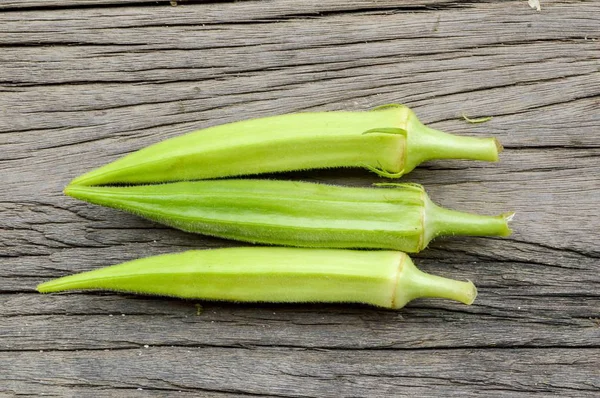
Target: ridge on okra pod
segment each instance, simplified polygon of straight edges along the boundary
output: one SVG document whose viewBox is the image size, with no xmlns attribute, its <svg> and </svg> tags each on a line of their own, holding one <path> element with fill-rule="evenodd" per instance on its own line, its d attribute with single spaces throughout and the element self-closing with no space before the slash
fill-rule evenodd
<svg viewBox="0 0 600 398">
<path fill-rule="evenodd" d="M 435 237 L 445 235 L 506 236 L 511 233 L 508 223 L 512 214 L 489 216 L 456 211 L 440 207 L 431 201 L 422 186 L 415 184 L 377 184 L 385 187 L 356 188 L 294 181 L 241 179 L 226 179 L 133 186 L 93 187 L 70 185 L 65 189 L 65 193 L 80 200 L 121 210 L 185 231 L 248 242 L 275 245 L 321 248 L 362 248 L 398 250 L 408 252 L 420 252 Z"/>
<path fill-rule="evenodd" d="M 144 258 L 92 271 L 59 278 L 39 285 L 36 290 L 43 293 L 90 289 L 219 301 L 293 303 L 361 303 L 384 308 L 399 309 L 414 299 L 424 297 L 444 298 L 470 304 L 475 300 L 477 292 L 472 282 L 462 282 L 425 273 L 416 268 L 409 257 L 402 252 L 386 251 L 360 251 L 327 249 L 309 249 L 266 247 L 248 247 L 192 251 Z"/>
<path fill-rule="evenodd" d="M 207 128 L 169 139 L 139 150 L 74 179 L 71 184 L 84 185 L 145 184 L 218 178 L 320 168 L 349 167 L 364 167 L 384 177 L 396 178 L 411 171 L 422 162 L 435 159 L 467 159 L 487 161 L 497 161 L 502 147 L 495 138 L 478 138 L 452 135 L 424 126 L 408 106 L 392 104 L 380 107 L 370 111 L 358 111 L 312 112 L 291 114 L 241 121 Z"/>
</svg>

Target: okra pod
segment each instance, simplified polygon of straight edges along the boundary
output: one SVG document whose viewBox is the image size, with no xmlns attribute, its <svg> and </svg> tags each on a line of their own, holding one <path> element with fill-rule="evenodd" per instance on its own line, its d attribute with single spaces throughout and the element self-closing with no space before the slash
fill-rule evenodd
<svg viewBox="0 0 600 398">
<path fill-rule="evenodd" d="M 231 179 L 120 187 L 91 187 L 72 185 L 66 188 L 65 194 L 92 203 L 126 211 L 166 225 L 190 232 L 255 243 L 304 247 L 389 249 L 407 252 L 417 252 L 425 248 L 432 239 L 440 235 L 461 235 L 506 236 L 510 234 L 507 215 L 489 216 L 454 211 L 437 206 L 429 199 L 422 186 L 415 184 L 383 184 L 388 188 L 359 188 L 291 181 L 271 180 Z"/>
<path fill-rule="evenodd" d="M 331 112 L 291 114 L 243 121 L 207 128 L 163 141 L 140 150 L 74 179 L 71 184 L 88 185 L 141 184 L 206 179 L 275 172 L 320 168 L 347 167 L 366 167 L 382 176 L 394 178 L 409 172 L 422 162 L 434 159 L 470 159 L 496 162 L 501 147 L 495 138 L 476 138 L 452 135 L 424 126 L 407 106 L 399 105 L 388 105 L 364 112 Z"/>
<path fill-rule="evenodd" d="M 247 247 L 194 251 L 144 258 L 92 271 L 64 277 L 41 284 L 36 289 L 42 293 L 90 289 L 208 300 L 245 302 L 316 303 L 361 303 L 386 308 L 399 309 L 415 298 L 436 297 L 454 300 L 470 305 L 476 297 L 476 289 L 472 282 L 462 282 L 425 273 L 416 268 L 410 258 L 405 253 L 389 251 L 363 251 L 261 247 Z"/>
</svg>

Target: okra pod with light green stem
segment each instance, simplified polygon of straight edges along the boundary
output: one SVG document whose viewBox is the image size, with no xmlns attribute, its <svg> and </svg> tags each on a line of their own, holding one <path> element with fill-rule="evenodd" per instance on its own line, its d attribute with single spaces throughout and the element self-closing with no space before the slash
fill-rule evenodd
<svg viewBox="0 0 600 398">
<path fill-rule="evenodd" d="M 399 105 L 387 105 L 371 111 L 361 112 L 331 112 L 290 114 L 244 121 L 207 128 L 169 139 L 138 151 L 74 179 L 71 184 L 86 185 L 142 184 L 206 179 L 306 169 L 342 167 L 365 167 L 385 177 L 398 177 L 413 170 L 421 162 L 434 159 L 470 159 L 496 162 L 501 147 L 495 138 L 477 138 L 452 135 L 424 126 L 407 106 Z"/>
<path fill-rule="evenodd" d="M 510 235 L 508 224 L 509 215 L 487 216 L 449 210 L 435 205 L 427 196 L 422 186 L 415 184 L 382 184 L 388 188 L 358 188 L 290 181 L 239 179 L 231 179 L 120 187 L 91 187 L 72 185 L 64 190 L 70 196 L 93 203 L 126 211 L 185 231 L 250 242 L 277 245 L 332 248 L 373 248 L 417 252 L 425 248 L 432 239 L 440 235 Z"/>
<path fill-rule="evenodd" d="M 252 247 L 194 251 L 150 257 L 50 281 L 37 286 L 37 290 L 42 293 L 91 289 L 220 301 L 300 303 L 312 302 L 343 303 L 361 303 L 386 308 L 399 309 L 413 299 L 424 297 L 435 297 L 451 299 L 470 305 L 476 297 L 476 289 L 472 282 L 462 282 L 425 273 L 417 269 L 405 253 L 390 251 L 364 251 Z"/>
</svg>

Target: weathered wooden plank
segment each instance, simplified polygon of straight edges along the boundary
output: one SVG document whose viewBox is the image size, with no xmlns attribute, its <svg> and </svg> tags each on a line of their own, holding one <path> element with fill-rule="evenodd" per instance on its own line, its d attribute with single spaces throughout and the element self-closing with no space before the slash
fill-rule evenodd
<svg viewBox="0 0 600 398">
<path fill-rule="evenodd" d="M 473 47 L 496 41 L 506 44 L 536 40 L 593 39 L 598 37 L 598 29 L 594 18 L 590 18 L 600 7 L 596 1 L 574 4 L 556 3 L 545 13 L 525 12 L 506 12 L 514 5 L 522 6 L 521 0 L 508 3 L 479 3 L 468 9 L 433 10 L 427 12 L 367 13 L 331 13 L 319 18 L 293 18 L 268 24 L 260 20 L 279 12 L 275 7 L 258 7 L 252 2 L 238 3 L 248 8 L 234 9 L 219 7 L 212 13 L 196 13 L 197 7 L 117 8 L 110 9 L 26 11 L 0 14 L 0 44 L 12 46 L 25 45 L 106 45 L 125 44 L 136 50 L 138 45 L 156 45 L 164 49 L 177 48 L 198 49 L 211 47 L 217 42 L 224 48 L 244 47 L 267 43 L 289 49 L 302 49 L 319 45 L 337 44 L 346 46 L 362 42 L 385 44 L 393 40 L 419 38 L 419 43 L 412 42 L 413 53 L 426 53 L 432 50 L 451 50 L 467 42 Z M 88 18 L 94 18 L 94 24 L 88 24 Z M 460 28 L 463 34 L 454 34 Z M 236 34 L 227 34 L 228 28 Z M 253 17 L 259 21 L 252 24 Z M 204 40 L 198 40 L 200 33 Z"/>
<path fill-rule="evenodd" d="M 51 299 L 33 295 L 2 295 L 0 299 L 16 315 L 0 317 L 0 351 L 115 349 L 138 348 L 144 345 L 186 347 L 208 346 L 217 347 L 265 347 L 269 346 L 359 350 L 366 349 L 500 348 L 597 347 L 600 340 L 600 321 L 598 315 L 597 296 L 554 295 L 531 297 L 523 289 L 511 288 L 482 288 L 475 306 L 467 308 L 441 301 L 419 300 L 400 312 L 375 310 L 356 306 L 297 306 L 235 305 L 202 303 L 202 313 L 198 315 L 197 303 L 162 299 L 151 300 L 143 298 L 87 295 L 69 295 Z M 14 304 L 33 306 L 25 310 Z"/>
<path fill-rule="evenodd" d="M 367 109 L 377 104 L 403 102 L 413 106 L 424 121 L 438 128 L 458 133 L 488 135 L 494 133 L 508 147 L 547 147 L 551 146 L 594 147 L 598 142 L 598 113 L 594 111 L 598 104 L 600 73 L 586 73 L 583 66 L 581 75 L 540 83 L 523 81 L 487 88 L 456 84 L 469 76 L 468 70 L 458 73 L 439 73 L 436 80 L 429 82 L 412 82 L 409 77 L 385 84 L 380 95 L 371 86 L 370 79 L 385 79 L 387 72 L 368 67 L 361 69 L 365 76 L 356 78 L 348 76 L 314 84 L 310 80 L 299 86 L 290 75 L 278 88 L 254 94 L 247 90 L 258 89 L 252 78 L 237 78 L 228 83 L 213 80 L 198 84 L 180 83 L 137 85 L 88 85 L 54 88 L 29 88 L 3 94 L 0 99 L 5 117 L 0 122 L 0 129 L 5 133 L 13 132 L 19 136 L 1 135 L 0 141 L 5 149 L 0 155 L 3 161 L 18 158 L 28 150 L 53 150 L 58 146 L 80 144 L 81 151 L 99 144 L 111 151 L 110 145 L 118 147 L 131 136 L 140 141 L 137 148 L 169 137 L 212 125 L 260 116 L 311 109 L 315 110 L 340 109 Z M 464 113 L 471 115 L 495 115 L 493 120 L 483 125 L 467 125 L 459 116 Z M 543 63 L 553 74 L 560 75 L 574 68 L 567 65 L 554 69 Z M 44 95 L 56 101 L 53 106 L 43 103 Z M 494 71 L 480 72 L 482 78 L 494 76 Z M 328 98 L 335 100 L 335 105 L 321 106 Z M 52 145 L 39 138 L 44 130 Z M 301 96 L 303 88 L 312 91 L 308 97 Z M 334 73 L 313 73 L 315 78 Z M 439 83 L 433 93 L 429 89 L 435 82 Z M 578 128 L 566 128 L 576 122 Z M 565 107 L 565 101 L 571 102 L 571 107 Z M 123 153 L 123 149 L 117 149 L 115 153 Z M 537 74 L 537 66 L 531 70 Z M 347 87 L 352 80 L 351 89 Z"/>
<path fill-rule="evenodd" d="M 405 12 L 369 14 L 335 13 L 318 18 L 294 18 L 273 23 L 250 23 L 252 16 L 261 17 L 277 11 L 277 7 L 259 7 L 253 2 L 232 3 L 235 7 L 247 5 L 248 9 L 230 10 L 219 5 L 214 13 L 194 12 L 205 7 L 129 8 L 15 12 L 0 14 L 0 44 L 12 47 L 23 45 L 89 45 L 94 46 L 127 45 L 132 52 L 140 52 L 150 46 L 160 49 L 206 49 L 218 45 L 229 50 L 244 47 L 252 49 L 259 45 L 277 47 L 282 50 L 311 48 L 315 46 L 340 45 L 347 49 L 363 42 L 384 51 L 404 40 L 402 53 L 407 55 L 456 50 L 460 48 L 481 46 L 494 43 L 507 45 L 542 40 L 594 40 L 599 34 L 594 18 L 590 18 L 600 7 L 596 1 L 573 4 L 557 3 L 547 12 L 506 13 L 511 5 L 522 4 L 521 0 L 508 3 L 480 3 L 468 9 L 433 10 L 421 13 Z M 90 17 L 95 20 L 93 24 L 88 23 Z M 407 43 L 418 37 L 418 42 Z"/>
<path fill-rule="evenodd" d="M 88 389 L 88 395 L 107 388 L 125 391 L 160 390 L 166 393 L 181 391 L 204 393 L 222 392 L 252 395 L 316 397 L 362 396 L 382 397 L 389 396 L 414 396 L 433 397 L 444 391 L 444 396 L 513 396 L 517 393 L 590 397 L 595 396 L 600 386 L 597 370 L 600 349 L 470 350 L 422 350 L 410 351 L 380 350 L 375 357 L 371 351 L 280 349 L 213 348 L 209 347 L 185 348 L 150 347 L 138 349 L 110 351 L 0 353 L 0 365 L 16 376 L 9 379 L 4 371 L 0 376 L 4 390 L 34 394 L 44 388 L 49 394 L 67 388 Z"/>
<path fill-rule="evenodd" d="M 343 12 L 375 9 L 379 10 L 386 9 L 410 9 L 426 11 L 433 7 L 438 8 L 443 6 L 457 8 L 470 6 L 477 1 L 435 0 L 404 0 L 400 1 L 388 0 L 351 0 L 341 3 L 334 0 L 306 0 L 301 3 L 290 0 L 283 0 L 269 1 L 267 6 L 259 1 L 239 0 L 234 1 L 206 0 L 68 0 L 64 1 L 56 0 L 3 0 L 0 4 L 0 9 L 21 9 L 42 8 L 46 9 L 59 8 L 106 7 L 128 6 L 129 5 L 138 7 L 143 6 L 151 7 L 156 6 L 184 6 L 201 4 L 206 9 L 216 8 L 220 10 L 232 8 L 246 11 L 259 17 L 259 11 L 267 12 L 270 17 L 269 12 L 284 12 L 305 15 L 317 15 L 323 12 Z M 544 0 L 545 6 L 558 1 L 556 0 Z M 581 1 L 579 0 L 558 0 L 562 3 Z M 511 0 L 495 0 L 498 2 Z M 521 1 L 519 5 L 524 6 Z"/>
</svg>

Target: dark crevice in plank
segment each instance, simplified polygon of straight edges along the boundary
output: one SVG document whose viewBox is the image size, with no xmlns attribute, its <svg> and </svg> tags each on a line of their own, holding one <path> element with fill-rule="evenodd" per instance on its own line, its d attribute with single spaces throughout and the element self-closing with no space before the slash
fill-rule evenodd
<svg viewBox="0 0 600 398">
<path fill-rule="evenodd" d="M 114 46 L 141 47 L 146 46 L 145 44 L 127 43 L 120 42 L 118 43 L 101 43 L 79 42 L 64 41 L 48 42 L 34 42 L 36 41 L 29 42 L 25 41 L 25 42 L 14 43 L 10 44 L 0 44 L 0 48 L 18 48 L 25 47 L 42 48 L 46 47 L 53 48 L 65 47 L 84 46 L 93 48 L 96 47 L 116 47 Z M 1 80 L 0 83 L 4 83 Z"/>
<path fill-rule="evenodd" d="M 173 7 L 172 0 L 160 0 L 138 1 L 125 2 L 121 1 L 113 1 L 107 0 L 106 2 L 85 4 L 80 2 L 70 5 L 68 1 L 49 5 L 16 6 L 4 6 L 0 5 L 0 12 L 48 11 L 57 10 L 79 10 L 96 9 L 119 8 L 144 7 Z M 199 6 L 212 4 L 235 3 L 241 1 L 251 2 L 257 0 L 176 0 L 177 5 L 199 5 Z"/>
<path fill-rule="evenodd" d="M 600 78 L 600 72 L 585 72 L 587 73 L 575 74 L 559 77 L 555 77 L 543 79 L 529 80 L 497 85 L 492 85 L 482 88 L 463 90 L 458 90 L 451 93 L 438 94 L 433 98 L 427 98 L 428 101 L 434 99 L 437 101 L 444 98 L 462 94 L 470 94 L 484 92 L 491 90 L 512 87 L 531 86 L 543 83 L 549 83 L 559 81 L 563 81 L 570 78 L 582 77 L 594 75 L 598 75 Z M 576 96 L 567 100 L 562 100 L 537 106 L 529 106 L 521 111 L 501 114 L 490 116 L 502 116 L 517 115 L 532 110 L 544 108 L 557 105 L 568 104 L 578 100 L 583 100 L 587 99 L 600 98 L 600 93 L 595 93 L 593 94 L 580 96 Z M 448 120 L 436 120 L 431 123 L 446 121 Z M 386 87 L 385 85 L 380 88 Z"/>
<path fill-rule="evenodd" d="M 478 321 L 500 321 L 523 322 L 542 325 L 561 326 L 581 326 L 580 322 L 573 322 L 573 320 L 591 320 L 596 313 L 591 313 L 575 317 L 567 315 L 560 317 L 546 317 L 524 310 L 513 313 L 496 313 L 497 307 L 483 303 L 476 302 L 474 306 L 466 308 L 455 307 L 445 308 L 428 306 L 414 302 L 409 305 L 406 310 L 394 311 L 357 304 L 340 305 L 336 307 L 317 307 L 312 309 L 304 304 L 289 305 L 273 303 L 270 308 L 263 305 L 254 307 L 250 304 L 221 303 L 216 301 L 192 300 L 178 300 L 157 296 L 133 296 L 114 294 L 104 292 L 92 293 L 68 293 L 58 294 L 53 297 L 40 297 L 40 293 L 33 291 L 19 293 L 19 297 L 24 299 L 28 297 L 43 303 L 47 300 L 67 299 L 60 302 L 67 302 L 78 299 L 89 301 L 106 299 L 125 305 L 129 302 L 175 303 L 190 309 L 200 303 L 211 306 L 222 304 L 229 310 L 233 309 L 239 312 L 238 317 L 246 310 L 251 313 L 258 310 L 267 311 L 271 310 L 282 311 L 291 314 L 311 313 L 317 315 L 323 315 L 323 311 L 332 312 L 334 316 L 341 311 L 349 311 L 359 314 L 370 315 L 380 312 L 385 312 L 389 315 L 399 315 L 409 313 L 411 318 L 429 317 L 428 311 L 435 310 L 438 318 L 446 317 L 446 323 L 452 318 L 465 316 L 476 317 Z M 181 313 L 175 312 L 171 313 L 167 311 L 155 315 L 150 308 L 147 312 L 139 312 L 128 310 L 126 314 L 122 314 L 123 307 L 114 306 L 102 312 L 87 311 L 80 312 L 66 308 L 59 311 L 46 311 L 41 308 L 39 313 L 11 314 L 0 315 L 0 319 L 47 319 L 52 316 L 67 319 L 73 317 L 81 318 L 115 316 L 142 317 L 152 317 L 157 315 L 169 319 L 181 319 Z M 273 317 L 261 318 L 252 315 L 251 320 L 263 320 L 269 322 L 288 322 L 295 325 L 304 326 L 340 326 L 340 321 L 328 323 L 322 320 L 311 322 L 293 322 L 285 318 L 279 319 Z M 491 296 L 492 291 L 507 291 L 506 295 L 497 297 L 514 300 L 523 297 L 495 284 L 489 288 L 483 284 L 479 284 L 480 290 L 485 294 Z M 562 299 L 582 299 L 595 298 L 600 295 L 578 294 L 555 294 L 549 293 L 538 296 Z M 218 323 L 243 323 L 229 321 L 225 318 L 219 318 Z M 8 298 L 12 293 L 3 293 Z"/>
<path fill-rule="evenodd" d="M 572 104 L 576 101 L 590 99 L 600 98 L 600 92 L 595 94 L 578 96 L 566 100 L 558 101 L 537 106 L 529 106 L 521 111 L 506 113 L 502 113 L 497 115 L 493 115 L 494 117 L 499 116 L 511 116 L 526 113 L 532 110 L 536 110 L 558 105 L 563 105 Z M 593 75 L 597 74 L 600 79 L 600 72 L 593 72 L 591 73 L 575 74 L 557 78 L 542 79 L 529 82 L 520 82 L 503 86 L 491 86 L 487 88 L 449 94 L 448 96 L 459 94 L 485 91 L 498 88 L 509 87 L 533 85 L 546 82 L 559 81 L 572 77 L 579 77 Z"/>
<path fill-rule="evenodd" d="M 262 397 L 285 398 L 303 397 L 305 396 L 287 395 L 282 395 L 267 393 L 253 393 L 236 389 L 216 389 L 179 385 L 165 379 L 140 376 L 138 380 L 142 379 L 151 382 L 157 382 L 167 385 L 171 387 L 164 387 L 148 386 L 139 382 L 127 381 L 126 384 L 133 384 L 131 387 L 111 384 L 102 384 L 86 382 L 75 383 L 61 382 L 53 385 L 71 390 L 76 388 L 82 389 L 87 393 L 102 391 L 110 391 L 114 394 L 120 392 L 129 392 L 127 393 L 140 392 L 147 395 L 150 392 L 169 392 L 174 393 L 191 392 L 195 394 L 206 393 L 225 395 L 235 394 L 236 397 Z M 36 384 L 44 387 L 45 392 L 47 388 L 47 383 L 37 380 L 28 380 L 28 383 L 34 385 Z M 20 393 L 14 395 L 23 396 L 29 395 Z M 43 393 L 42 396 L 52 396 L 51 394 Z M 37 394 L 32 394 L 32 396 L 40 396 Z M 165 395 L 161 394 L 161 397 Z"/>
<path fill-rule="evenodd" d="M 513 151 L 529 151 L 531 150 L 548 151 L 564 149 L 600 149 L 600 144 L 596 145 L 579 145 L 575 144 L 571 145 L 547 145 L 525 146 L 520 146 L 507 144 L 502 146 L 506 149 Z M 596 154 L 591 156 L 596 157 Z"/>
<path fill-rule="evenodd" d="M 428 1 L 421 4 L 417 2 L 410 2 L 410 4 L 392 4 L 388 6 L 370 5 L 358 8 L 340 7 L 334 10 L 320 10 L 312 12 L 304 10 L 293 11 L 274 18 L 257 18 L 253 20 L 261 23 L 276 22 L 281 20 L 315 18 L 351 14 L 405 12 L 413 13 L 455 9 L 463 9 L 487 3 L 498 3 L 498 0 L 491 0 L 477 1 L 473 0 L 457 1 Z M 67 10 L 75 10 L 142 7 L 147 8 L 154 8 L 178 5 L 182 7 L 191 6 L 200 7 L 213 4 L 230 4 L 239 3 L 240 0 L 166 0 L 144 1 L 120 2 L 107 0 L 106 2 L 85 4 L 80 3 L 70 4 L 66 2 L 49 5 L 23 6 L 0 6 L 0 11 L 5 12 Z M 241 0 L 246 3 L 263 3 L 259 0 Z M 507 2 L 512 0 L 500 0 Z"/>
<path fill-rule="evenodd" d="M 0 43 L 0 48 L 18 48 L 22 47 L 41 48 L 51 48 L 59 50 L 62 47 L 88 47 L 92 48 L 113 47 L 123 47 L 123 51 L 107 51 L 102 53 L 102 55 L 94 55 L 95 58 L 101 58 L 109 56 L 113 54 L 138 54 L 151 53 L 155 51 L 167 52 L 171 51 L 194 50 L 211 50 L 244 49 L 256 47 L 258 48 L 271 43 L 251 44 L 211 45 L 210 47 L 186 48 L 164 48 L 160 47 L 155 50 L 149 49 L 147 44 L 122 42 L 116 43 L 97 43 L 86 41 L 80 41 L 70 42 L 72 41 L 40 42 L 33 41 L 31 42 L 22 42 L 10 44 L 4 44 Z M 96 83 L 96 81 L 81 81 L 84 83 Z M 137 48 L 144 48 L 137 51 L 128 49 Z M 130 80 L 125 82 L 131 83 Z"/>
<path fill-rule="evenodd" d="M 533 293 L 529 292 L 527 296 L 536 297 L 546 297 L 550 298 L 557 297 L 568 297 L 581 298 L 600 299 L 600 292 L 598 293 L 571 293 L 573 294 L 565 293 Z M 600 283 L 596 284 L 600 285 Z"/>
<path fill-rule="evenodd" d="M 259 44 L 241 44 L 217 45 L 193 47 L 162 47 L 148 48 L 149 44 L 124 42 L 112 43 L 99 43 L 87 41 L 45 41 L 41 42 L 37 41 L 29 42 L 25 41 L 16 43 L 0 43 L 0 48 L 17 48 L 21 47 L 48 48 L 83 46 L 92 48 L 97 47 L 123 47 L 123 51 L 103 52 L 107 55 L 128 53 L 137 54 L 151 53 L 155 51 L 165 52 L 178 51 L 192 51 L 219 50 L 260 47 L 264 47 L 275 43 L 264 42 Z M 460 54 L 468 51 L 489 48 L 532 45 L 538 43 L 586 43 L 589 39 L 579 36 L 567 36 L 562 37 L 527 40 L 513 39 L 469 46 L 463 46 L 451 49 L 432 51 L 425 49 L 420 52 L 411 55 L 411 57 L 425 57 L 434 55 L 455 54 Z M 298 51 L 329 48 L 334 44 L 328 43 L 312 44 L 306 47 L 299 46 L 291 48 L 272 49 L 275 52 L 287 52 L 291 50 Z M 366 42 L 373 45 L 384 43 L 405 42 L 415 41 L 415 37 L 392 37 L 379 39 L 371 38 Z M 356 45 L 365 44 L 365 40 L 346 40 L 342 43 L 336 44 L 337 48 L 351 47 Z M 420 35 L 420 39 L 440 39 L 439 35 Z M 373 55 L 372 59 L 383 58 L 388 58 L 393 55 L 387 54 L 380 57 Z M 305 64 L 291 64 L 285 66 L 302 66 L 314 64 L 307 63 Z M 231 25 L 244 25 L 237 22 L 232 22 Z M 82 81 L 94 84 L 97 81 Z M 229 25 L 220 22 L 218 26 Z M 147 28 L 146 24 L 139 28 Z M 202 25 L 210 25 L 208 22 Z M 113 30 L 116 28 L 104 28 Z M 587 60 L 594 60 L 594 57 Z M 576 62 L 581 61 L 579 58 Z"/>
<path fill-rule="evenodd" d="M 445 346 L 423 347 L 396 347 L 392 346 L 368 347 L 318 346 L 309 346 L 266 344 L 262 345 L 254 344 L 219 345 L 205 344 L 158 344 L 152 345 L 135 343 L 131 343 L 132 347 L 93 348 L 59 349 L 0 349 L 0 352 L 13 352 L 18 353 L 37 352 L 54 353 L 69 352 L 120 351 L 143 350 L 152 348 L 155 349 L 186 349 L 193 348 L 197 349 L 216 348 L 226 350 L 256 350 L 287 349 L 307 351 L 346 352 L 360 351 L 361 352 L 402 352 L 455 351 L 476 350 L 489 351 L 487 352 L 510 350 L 528 350 L 532 351 L 541 350 L 571 350 L 575 349 L 582 350 L 593 350 L 600 349 L 600 344 L 596 345 L 551 345 L 545 346 L 510 344 L 478 345 Z"/>
<path fill-rule="evenodd" d="M 222 394 L 229 394 L 234 393 L 238 396 L 261 396 L 279 398 L 288 398 L 293 396 L 287 395 L 263 394 L 265 393 L 255 394 L 233 389 L 215 389 L 196 387 L 183 385 L 179 385 L 165 379 L 155 378 L 140 376 L 140 378 L 150 382 L 159 382 L 170 387 L 158 387 L 154 386 L 150 387 L 144 384 L 131 381 L 127 381 L 126 384 L 133 384 L 131 387 L 119 385 L 84 382 L 77 383 L 73 382 L 65 382 L 55 383 L 54 386 L 59 386 L 65 388 L 72 389 L 76 388 L 83 389 L 88 393 L 95 391 L 124 391 L 129 392 L 140 391 L 146 394 L 153 391 L 162 392 L 174 392 L 178 393 L 185 392 L 204 393 L 208 392 Z M 44 381 L 36 380 L 28 380 L 29 383 L 33 385 L 37 384 L 47 389 L 48 383 Z M 52 396 L 47 393 L 43 393 L 42 396 Z M 29 394 L 23 394 L 19 393 L 18 396 L 26 396 Z M 33 395 L 38 396 L 38 394 Z"/>
<path fill-rule="evenodd" d="M 596 259 L 600 259 L 600 252 L 596 251 L 594 248 L 593 251 L 583 251 L 572 249 L 573 248 L 556 247 L 538 242 L 522 241 L 511 237 L 507 237 L 502 239 L 504 240 L 511 241 L 516 243 L 532 245 L 537 246 L 543 249 L 550 249 L 555 251 L 560 252 L 572 253 L 585 258 Z M 491 238 L 482 237 L 482 239 L 489 239 Z"/>
<path fill-rule="evenodd" d="M 81 144 L 90 143 L 101 141 L 106 139 L 109 137 L 92 137 L 92 138 L 81 140 L 75 142 L 69 143 L 63 143 L 43 146 L 39 147 L 40 150 L 62 148 L 67 148 L 73 146 L 77 146 Z M 112 136 L 114 137 L 110 137 L 110 139 L 114 139 L 119 137 Z M 123 136 L 122 134 L 121 137 Z"/>
<path fill-rule="evenodd" d="M 422 49 L 423 53 L 409 54 L 413 57 L 424 55 L 425 56 L 445 54 L 463 54 L 468 51 L 473 50 L 480 50 L 483 48 L 491 48 L 529 45 L 537 43 L 578 42 L 586 42 L 586 38 L 579 36 L 565 36 L 561 37 L 526 40 L 518 39 L 500 40 L 472 46 L 468 45 L 446 50 L 432 51 L 429 49 Z M 377 39 L 371 38 L 366 42 L 370 44 L 395 43 L 410 42 L 416 39 L 413 37 L 393 37 L 389 38 L 383 38 Z M 321 44 L 312 44 L 306 47 L 295 47 L 292 49 L 298 51 L 324 48 L 329 48 L 334 44 L 328 43 Z M 341 44 L 335 44 L 337 48 L 352 47 L 353 45 L 364 44 L 366 40 L 346 40 Z M 431 35 L 421 34 L 418 39 L 440 39 L 440 35 Z M 291 49 L 286 48 L 274 51 L 288 51 Z"/>
<path fill-rule="evenodd" d="M 0 294 L 13 294 L 18 295 L 26 293 L 37 293 L 33 288 L 30 290 L 8 290 L 0 289 Z"/>
</svg>

